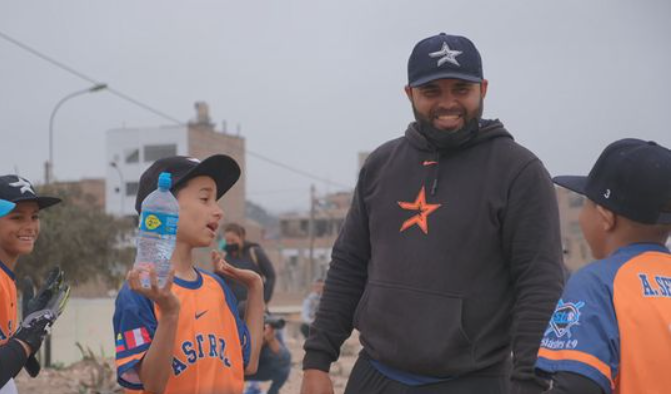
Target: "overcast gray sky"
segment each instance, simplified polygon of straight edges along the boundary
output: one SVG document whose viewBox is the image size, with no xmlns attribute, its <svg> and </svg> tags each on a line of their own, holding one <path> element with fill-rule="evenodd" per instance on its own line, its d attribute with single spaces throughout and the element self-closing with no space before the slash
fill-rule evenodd
<svg viewBox="0 0 671 394">
<path fill-rule="evenodd" d="M 113 1 L 62 0 L 0 2 L 0 31 L 86 74 L 185 122 L 194 116 L 193 102 L 208 101 L 213 119 L 218 125 L 226 118 L 230 131 L 239 122 L 250 150 L 344 185 L 355 184 L 358 154 L 402 134 L 412 115 L 402 89 L 406 81 L 406 59 L 416 41 L 441 31 L 469 36 L 482 52 L 486 77 L 491 80 L 484 117 L 500 118 L 518 141 L 536 153 L 553 174 L 586 173 L 606 144 L 621 137 L 652 139 L 671 147 L 671 128 L 662 120 L 671 111 L 671 3 L 667 0 L 476 1 L 472 0 L 346 0 L 323 2 L 312 0 L 257 1 L 117 0 Z M 18 172 L 37 182 L 43 180 L 43 164 L 48 155 L 48 120 L 53 107 L 64 95 L 91 85 L 0 38 L 0 173 Z M 157 126 L 171 123 L 106 92 L 75 98 L 60 109 L 55 122 L 55 174 L 61 180 L 104 176 L 105 130 L 118 127 Z M 248 156 L 248 198 L 276 212 L 307 207 L 309 185 L 314 181 Z M 316 183 L 320 193 L 339 189 Z"/>
</svg>

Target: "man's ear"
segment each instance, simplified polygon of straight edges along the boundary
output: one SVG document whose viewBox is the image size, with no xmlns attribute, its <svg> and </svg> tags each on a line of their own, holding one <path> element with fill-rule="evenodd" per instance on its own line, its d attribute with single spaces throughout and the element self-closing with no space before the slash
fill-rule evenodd
<svg viewBox="0 0 671 394">
<path fill-rule="evenodd" d="M 412 87 L 411 87 L 408 85 L 407 84 L 404 88 L 407 97 L 412 103 Z"/>
<path fill-rule="evenodd" d="M 488 80 L 485 79 L 484 78 L 480 84 L 481 96 L 484 99 L 487 93 L 488 89 Z"/>
<path fill-rule="evenodd" d="M 617 224 L 617 215 L 613 212 L 597 204 L 596 207 L 598 213 L 602 220 L 602 229 L 607 232 L 611 232 L 615 228 Z"/>
</svg>

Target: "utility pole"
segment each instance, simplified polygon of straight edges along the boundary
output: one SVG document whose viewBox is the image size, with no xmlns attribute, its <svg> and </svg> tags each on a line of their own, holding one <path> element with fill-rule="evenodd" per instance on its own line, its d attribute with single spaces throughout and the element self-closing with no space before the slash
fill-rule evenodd
<svg viewBox="0 0 671 394">
<path fill-rule="evenodd" d="M 67 95 L 60 100 L 58 102 L 52 110 L 49 121 L 49 159 L 45 166 L 45 184 L 49 184 L 54 181 L 53 170 L 54 163 L 53 146 L 54 120 L 56 114 L 61 106 L 67 101 L 73 98 L 84 94 L 97 92 L 108 88 L 107 84 L 99 83 L 91 87 L 86 89 L 76 91 Z M 49 364 L 45 365 L 49 367 Z"/>
<path fill-rule="evenodd" d="M 314 254 L 315 232 L 316 197 L 316 193 L 314 184 L 312 184 L 310 188 L 310 213 L 308 226 L 309 246 L 308 273 L 307 282 L 306 286 L 310 284 L 314 278 L 314 274 L 315 269 L 314 262 Z"/>
</svg>

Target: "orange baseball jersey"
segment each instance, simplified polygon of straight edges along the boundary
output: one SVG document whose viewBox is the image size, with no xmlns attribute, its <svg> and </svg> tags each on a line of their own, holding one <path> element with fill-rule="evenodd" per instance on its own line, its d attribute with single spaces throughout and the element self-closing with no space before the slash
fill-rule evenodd
<svg viewBox="0 0 671 394">
<path fill-rule="evenodd" d="M 14 273 L 0 260 L 0 345 L 5 344 L 13 334 L 16 329 L 18 316 L 17 313 L 17 292 Z"/>
<path fill-rule="evenodd" d="M 659 394 L 671 392 L 671 309 L 671 253 L 661 245 L 640 243 L 621 248 L 609 257 L 586 266 L 571 277 L 550 321 L 538 354 L 537 369 L 551 374 L 561 371 L 576 373 L 587 377 L 599 384 L 605 393 L 634 394 Z"/>
<path fill-rule="evenodd" d="M 164 393 L 242 394 L 244 383 L 244 369 L 249 359 L 250 339 L 248 330 L 244 322 L 239 318 L 236 301 L 229 287 L 216 275 L 196 268 L 197 279 L 191 282 L 176 278 L 172 289 L 180 301 L 181 305 L 170 376 Z M 150 346 L 160 320 L 160 314 L 152 301 L 132 291 L 126 282 L 118 295 L 113 319 L 116 348 L 116 359 L 118 382 L 127 389 L 145 392 L 136 367 Z"/>
</svg>

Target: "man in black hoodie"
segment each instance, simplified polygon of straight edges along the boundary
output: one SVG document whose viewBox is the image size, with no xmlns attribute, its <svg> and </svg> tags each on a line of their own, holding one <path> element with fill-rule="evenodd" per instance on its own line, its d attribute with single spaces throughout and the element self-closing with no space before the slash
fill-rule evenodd
<svg viewBox="0 0 671 394">
<path fill-rule="evenodd" d="M 563 278 L 561 245 L 556 200 L 551 179 L 539 159 L 515 142 L 499 120 L 482 120 L 483 102 L 489 84 L 483 77 L 481 58 L 473 43 L 466 38 L 442 33 L 418 42 L 409 58 L 406 93 L 412 105 L 416 121 L 410 124 L 404 136 L 386 143 L 371 153 L 361 171 L 350 210 L 335 247 L 320 307 L 305 345 L 303 394 L 334 393 L 328 373 L 331 363 L 338 359 L 340 346 L 354 328 L 359 330 L 363 350 L 351 374 L 345 393 L 470 393 L 541 393 L 547 386 L 532 373 L 538 347 L 547 322 L 562 291 Z"/>
</svg>

